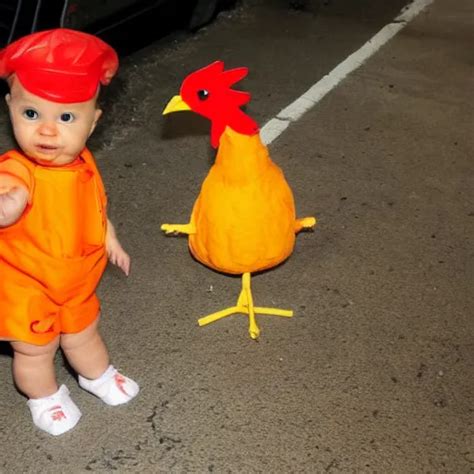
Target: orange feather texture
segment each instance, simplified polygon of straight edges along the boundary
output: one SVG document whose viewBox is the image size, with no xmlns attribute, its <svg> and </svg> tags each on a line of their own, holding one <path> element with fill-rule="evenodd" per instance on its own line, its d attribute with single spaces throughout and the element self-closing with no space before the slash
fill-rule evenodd
<svg viewBox="0 0 474 474">
<path fill-rule="evenodd" d="M 286 181 L 282 171 L 270 158 L 267 147 L 262 144 L 259 134 L 250 136 L 236 132 L 228 126 L 222 136 L 215 163 L 203 183 L 191 215 L 191 226 L 196 230 L 189 235 L 189 245 L 191 252 L 196 259 L 207 266 L 224 273 L 237 274 L 260 271 L 276 266 L 287 258 L 292 253 L 295 241 L 295 234 L 299 229 L 295 214 L 295 206 L 292 192 Z"/>
<path fill-rule="evenodd" d="M 218 148 L 221 135 L 227 126 L 239 133 L 246 135 L 255 135 L 259 130 L 257 123 L 239 108 L 250 102 L 250 93 L 231 89 L 232 85 L 241 80 L 248 74 L 248 67 L 241 67 L 224 71 L 224 62 L 217 61 L 192 73 L 185 78 L 181 87 L 180 94 L 184 102 L 195 112 L 211 120 L 211 143 L 214 148 Z"/>
</svg>

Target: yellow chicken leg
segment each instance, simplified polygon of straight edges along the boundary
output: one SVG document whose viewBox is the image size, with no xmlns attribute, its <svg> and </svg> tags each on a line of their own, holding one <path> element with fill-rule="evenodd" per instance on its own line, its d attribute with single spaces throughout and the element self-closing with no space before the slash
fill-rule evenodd
<svg viewBox="0 0 474 474">
<path fill-rule="evenodd" d="M 178 233 L 186 234 L 191 235 L 189 234 L 193 234 L 196 232 L 195 227 L 193 223 L 189 223 L 187 224 L 162 224 L 161 226 L 161 230 L 162 230 L 167 234 L 180 234 Z"/>
<path fill-rule="evenodd" d="M 255 314 L 271 315 L 285 317 L 293 317 L 293 311 L 274 308 L 258 307 L 254 307 L 250 284 L 250 273 L 244 273 L 242 277 L 242 289 L 237 302 L 237 305 L 211 314 L 201 318 L 198 321 L 199 326 L 203 326 L 209 324 L 218 320 L 236 313 L 249 314 L 249 334 L 252 339 L 258 339 L 260 332 L 256 322 Z"/>
<path fill-rule="evenodd" d="M 298 232 L 304 229 L 304 230 L 308 230 L 313 228 L 316 224 L 316 218 L 312 217 L 304 217 L 306 218 L 301 218 L 296 220 L 295 223 L 295 232 Z"/>
</svg>

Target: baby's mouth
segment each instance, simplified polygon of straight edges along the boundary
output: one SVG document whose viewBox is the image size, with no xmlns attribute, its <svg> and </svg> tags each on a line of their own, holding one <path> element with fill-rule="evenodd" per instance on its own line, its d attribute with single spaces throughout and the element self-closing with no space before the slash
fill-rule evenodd
<svg viewBox="0 0 474 474">
<path fill-rule="evenodd" d="M 50 154 L 56 152 L 58 148 L 57 146 L 46 144 L 37 144 L 36 147 L 39 151 L 46 154 Z"/>
</svg>

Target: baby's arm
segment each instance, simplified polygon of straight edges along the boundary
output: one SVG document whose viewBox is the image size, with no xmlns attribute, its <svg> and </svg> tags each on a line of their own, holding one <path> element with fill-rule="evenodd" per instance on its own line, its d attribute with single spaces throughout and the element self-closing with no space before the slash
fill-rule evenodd
<svg viewBox="0 0 474 474">
<path fill-rule="evenodd" d="M 0 173 L 0 227 L 6 227 L 15 223 L 21 216 L 27 205 L 29 197 L 29 191 L 21 182 L 21 181 L 8 174 Z"/>
<path fill-rule="evenodd" d="M 116 235 L 115 229 L 109 219 L 107 221 L 106 248 L 107 254 L 110 261 L 121 269 L 128 277 L 130 269 L 130 256 L 125 252 L 120 243 Z"/>
</svg>

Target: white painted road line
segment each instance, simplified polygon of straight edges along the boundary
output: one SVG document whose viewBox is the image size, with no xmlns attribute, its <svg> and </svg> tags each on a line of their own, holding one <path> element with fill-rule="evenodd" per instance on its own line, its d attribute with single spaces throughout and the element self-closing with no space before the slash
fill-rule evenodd
<svg viewBox="0 0 474 474">
<path fill-rule="evenodd" d="M 339 84 L 342 80 L 359 67 L 366 62 L 368 58 L 376 52 L 400 31 L 425 8 L 435 0 L 415 0 L 406 6 L 394 20 L 383 28 L 359 49 L 348 57 L 309 89 L 301 96 L 288 106 L 279 112 L 276 117 L 272 119 L 263 126 L 260 133 L 263 142 L 268 145 L 272 142 L 292 123 L 297 121 L 301 116 L 315 105 L 328 93 Z"/>
</svg>

